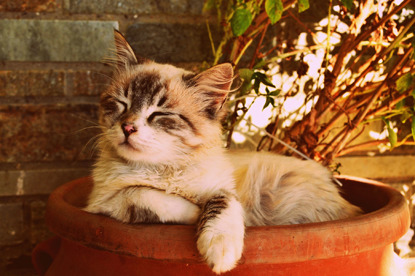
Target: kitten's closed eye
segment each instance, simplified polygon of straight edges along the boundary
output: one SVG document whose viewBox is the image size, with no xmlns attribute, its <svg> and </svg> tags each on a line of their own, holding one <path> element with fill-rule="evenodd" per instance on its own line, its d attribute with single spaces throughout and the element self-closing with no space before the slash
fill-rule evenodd
<svg viewBox="0 0 415 276">
<path fill-rule="evenodd" d="M 182 125 L 176 120 L 172 118 L 167 117 L 163 117 L 156 120 L 156 124 L 162 128 L 166 130 L 178 130 L 182 128 Z"/>
<path fill-rule="evenodd" d="M 158 116 L 163 116 L 174 115 L 174 113 L 168 112 L 163 112 L 157 111 L 155 112 L 154 112 L 148 117 L 147 122 L 151 124 L 155 117 L 156 118 Z"/>
<path fill-rule="evenodd" d="M 161 128 L 165 130 L 177 130 L 184 129 L 191 125 L 191 129 L 193 126 L 187 119 L 184 115 L 174 113 L 170 112 L 163 112 L 157 111 L 155 112 L 154 112 L 149 116 L 147 120 L 149 124 L 152 124 Z"/>
<path fill-rule="evenodd" d="M 127 112 L 128 108 L 128 104 L 126 102 L 116 99 L 116 101 L 119 107 L 120 107 L 119 109 L 121 114 L 123 114 Z"/>
</svg>

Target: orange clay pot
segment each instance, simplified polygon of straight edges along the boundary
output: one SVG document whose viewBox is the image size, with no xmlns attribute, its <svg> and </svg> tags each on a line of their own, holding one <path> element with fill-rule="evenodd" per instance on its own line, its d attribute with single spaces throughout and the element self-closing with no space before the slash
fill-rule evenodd
<svg viewBox="0 0 415 276">
<path fill-rule="evenodd" d="M 366 214 L 350 219 L 311 224 L 247 228 L 243 255 L 238 266 L 224 275 L 371 275 L 397 275 L 393 243 L 407 231 L 409 226 L 409 211 L 403 196 L 394 189 L 376 182 L 348 177 L 341 177 L 345 198 L 363 208 Z M 214 275 L 201 258 L 196 248 L 195 227 L 183 225 L 132 225 L 124 224 L 105 216 L 91 214 L 81 210 L 92 185 L 91 178 L 82 178 L 66 184 L 55 190 L 49 198 L 46 219 L 48 227 L 58 236 L 38 245 L 33 252 L 33 260 L 35 267 L 40 275 L 83 275 Z"/>
</svg>

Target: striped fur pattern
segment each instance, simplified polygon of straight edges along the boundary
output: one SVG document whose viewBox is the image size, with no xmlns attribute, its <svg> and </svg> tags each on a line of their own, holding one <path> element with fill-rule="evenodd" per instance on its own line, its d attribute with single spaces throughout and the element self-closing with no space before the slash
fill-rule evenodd
<svg viewBox="0 0 415 276">
<path fill-rule="evenodd" d="M 98 144 L 100 153 L 93 172 L 94 185 L 85 210 L 94 213 L 104 214 L 126 223 L 176 223 L 197 225 L 197 248 L 212 270 L 219 274 L 235 267 L 242 254 L 245 226 L 301 223 L 322 221 L 353 216 L 359 210 L 342 199 L 331 180 L 329 172 L 317 163 L 272 155 L 256 153 L 228 153 L 222 148 L 220 123 L 225 114 L 223 106 L 233 79 L 233 72 L 231 64 L 220 64 L 197 75 L 171 65 L 159 64 L 136 56 L 121 34 L 115 32 L 117 58 L 114 62 L 116 69 L 112 85 L 101 95 L 100 118 L 103 132 Z"/>
</svg>

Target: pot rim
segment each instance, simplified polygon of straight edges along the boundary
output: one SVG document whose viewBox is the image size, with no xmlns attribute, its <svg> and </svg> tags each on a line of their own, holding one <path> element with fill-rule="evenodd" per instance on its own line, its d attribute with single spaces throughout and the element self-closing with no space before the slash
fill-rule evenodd
<svg viewBox="0 0 415 276">
<path fill-rule="evenodd" d="M 379 182 L 350 176 L 339 176 L 339 181 L 346 181 L 359 182 L 363 185 L 374 185 L 384 194 L 388 197 L 388 203 L 378 210 L 352 218 L 327 222 L 291 225 L 267 226 L 246 227 L 246 232 L 243 257 L 243 263 L 286 263 L 303 261 L 313 259 L 323 259 L 357 254 L 389 245 L 406 233 L 410 223 L 409 209 L 403 196 L 396 190 Z M 194 225 L 139 224 L 131 225 L 125 224 L 105 216 L 88 213 L 66 201 L 65 196 L 81 185 L 85 185 L 93 179 L 85 177 L 67 183 L 57 188 L 49 197 L 46 214 L 46 221 L 51 231 L 63 238 L 77 242 L 89 247 L 144 258 L 184 261 L 202 261 L 196 249 L 196 229 Z"/>
</svg>

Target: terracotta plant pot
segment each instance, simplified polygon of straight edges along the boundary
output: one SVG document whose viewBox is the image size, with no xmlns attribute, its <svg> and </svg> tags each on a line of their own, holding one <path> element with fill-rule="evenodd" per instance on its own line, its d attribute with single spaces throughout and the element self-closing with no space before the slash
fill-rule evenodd
<svg viewBox="0 0 415 276">
<path fill-rule="evenodd" d="M 393 243 L 407 231 L 409 226 L 409 211 L 404 198 L 399 192 L 387 186 L 372 181 L 347 177 L 339 178 L 342 183 L 346 199 L 362 207 L 367 214 L 354 218 L 329 222 L 298 225 L 247 228 L 243 256 L 238 267 L 225 275 L 391 275 L 395 275 L 396 266 L 394 262 Z M 48 203 L 46 219 L 48 227 L 60 238 L 55 238 L 38 245 L 33 252 L 34 265 L 40 274 L 54 275 L 214 275 L 198 254 L 195 243 L 195 227 L 182 225 L 127 225 L 104 216 L 87 213 L 81 210 L 92 185 L 91 178 L 82 178 L 59 187 L 51 195 Z"/>
</svg>

